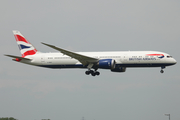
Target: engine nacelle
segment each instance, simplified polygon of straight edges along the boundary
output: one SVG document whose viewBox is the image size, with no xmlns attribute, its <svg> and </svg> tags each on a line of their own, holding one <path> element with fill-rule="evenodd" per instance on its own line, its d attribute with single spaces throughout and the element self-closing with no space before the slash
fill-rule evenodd
<svg viewBox="0 0 180 120">
<path fill-rule="evenodd" d="M 99 60 L 98 64 L 98 68 L 107 69 L 111 69 L 111 70 L 115 69 L 116 65 L 115 60 L 111 59 L 102 59 L 100 60 Z"/>
<path fill-rule="evenodd" d="M 116 67 L 115 69 L 111 69 L 112 72 L 125 72 L 126 71 L 126 67 Z"/>
</svg>

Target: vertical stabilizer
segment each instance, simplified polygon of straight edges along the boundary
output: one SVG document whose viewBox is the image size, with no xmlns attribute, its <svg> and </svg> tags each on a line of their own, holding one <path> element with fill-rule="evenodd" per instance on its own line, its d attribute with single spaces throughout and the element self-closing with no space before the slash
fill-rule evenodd
<svg viewBox="0 0 180 120">
<path fill-rule="evenodd" d="M 36 54 L 37 51 L 35 47 L 18 31 L 17 30 L 13 30 L 13 33 L 17 42 L 19 48 L 22 55 L 22 57 L 24 57 L 28 55 L 32 55 Z"/>
</svg>

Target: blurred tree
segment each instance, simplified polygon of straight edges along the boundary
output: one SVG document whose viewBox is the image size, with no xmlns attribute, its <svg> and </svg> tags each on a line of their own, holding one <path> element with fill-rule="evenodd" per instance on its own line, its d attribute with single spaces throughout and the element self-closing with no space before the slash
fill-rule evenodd
<svg viewBox="0 0 180 120">
<path fill-rule="evenodd" d="M 12 117 L 8 118 L 8 117 L 4 118 L 0 118 L 0 120 L 18 120 Z"/>
</svg>

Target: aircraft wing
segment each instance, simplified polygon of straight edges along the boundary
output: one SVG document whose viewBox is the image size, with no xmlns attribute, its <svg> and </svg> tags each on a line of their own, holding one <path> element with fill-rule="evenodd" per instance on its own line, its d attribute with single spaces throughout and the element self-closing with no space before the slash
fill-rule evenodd
<svg viewBox="0 0 180 120">
<path fill-rule="evenodd" d="M 24 60 L 30 60 L 32 59 L 26 58 L 25 58 L 17 56 L 11 55 L 6 55 L 5 53 L 5 56 L 12 57 L 12 58 L 16 58 Z"/>
<path fill-rule="evenodd" d="M 76 53 L 71 51 L 56 47 L 56 46 L 44 43 L 41 44 L 43 44 L 57 50 L 66 55 L 76 59 L 81 62 L 84 66 L 89 64 L 96 63 L 100 60 L 99 59 L 87 56 Z"/>
</svg>

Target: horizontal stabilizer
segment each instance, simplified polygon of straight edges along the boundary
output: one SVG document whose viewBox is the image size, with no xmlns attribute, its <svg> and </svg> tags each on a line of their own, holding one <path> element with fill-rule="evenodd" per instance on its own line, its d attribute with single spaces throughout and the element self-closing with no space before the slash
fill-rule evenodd
<svg viewBox="0 0 180 120">
<path fill-rule="evenodd" d="M 32 59 L 26 58 L 25 58 L 17 56 L 11 55 L 6 55 L 5 53 L 5 57 L 6 56 L 14 58 L 17 58 L 23 60 L 30 60 Z"/>
</svg>

